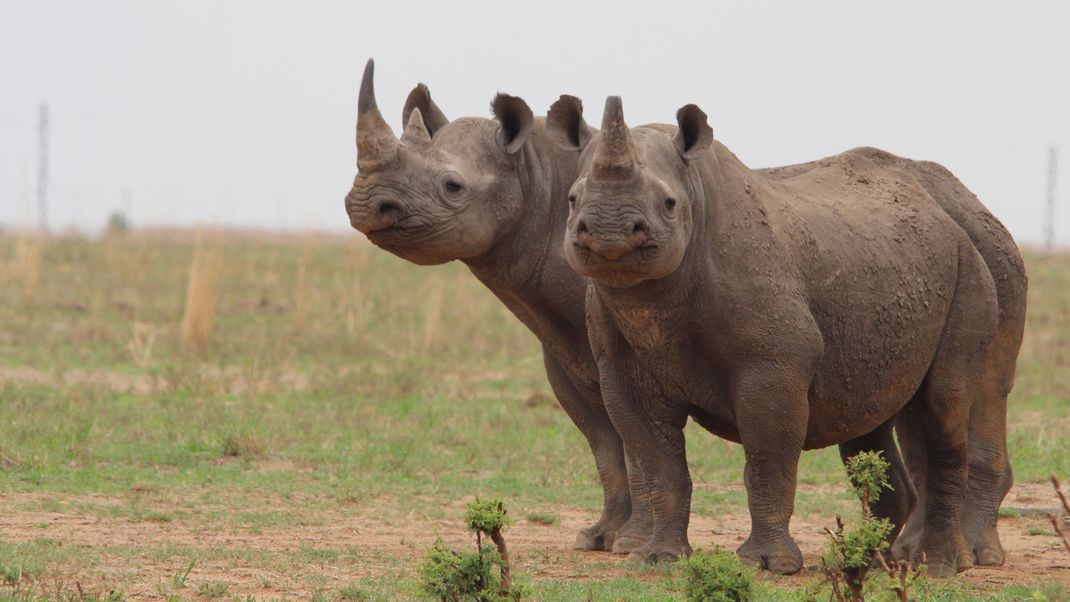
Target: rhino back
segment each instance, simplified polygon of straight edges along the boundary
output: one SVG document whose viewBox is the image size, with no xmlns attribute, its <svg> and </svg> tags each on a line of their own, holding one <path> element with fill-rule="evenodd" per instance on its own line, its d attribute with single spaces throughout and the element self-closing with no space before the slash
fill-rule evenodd
<svg viewBox="0 0 1070 602">
<path fill-rule="evenodd" d="M 955 295 L 962 252 L 974 253 L 969 240 L 948 214 L 932 210 L 928 192 L 909 174 L 897 166 L 882 165 L 858 154 L 845 154 L 766 177 L 768 171 L 741 172 L 743 193 L 722 206 L 733 207 L 712 227 L 733 229 L 732 223 L 746 224 L 747 233 L 736 227 L 729 239 L 742 250 L 734 260 L 749 267 L 732 278 L 742 279 L 759 274 L 772 283 L 766 304 L 779 304 L 772 299 L 796 287 L 821 333 L 823 351 L 813 385 L 812 411 L 826 416 L 836 412 L 865 416 L 868 407 L 884 407 L 891 403 L 905 403 L 920 384 L 943 333 L 944 322 Z M 718 161 L 732 173 L 732 158 L 722 156 Z M 797 281 L 794 287 L 785 287 L 777 281 Z M 816 444 L 827 437 L 814 433 Z"/>
</svg>

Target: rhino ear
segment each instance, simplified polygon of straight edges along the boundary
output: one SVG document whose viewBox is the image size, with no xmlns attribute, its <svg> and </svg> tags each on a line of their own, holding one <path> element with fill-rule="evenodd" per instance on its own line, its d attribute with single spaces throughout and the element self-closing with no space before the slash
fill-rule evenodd
<svg viewBox="0 0 1070 602">
<path fill-rule="evenodd" d="M 699 152 L 709 147 L 713 140 L 713 132 L 707 121 L 707 114 L 694 104 L 688 104 L 677 111 L 678 131 L 672 142 L 674 146 L 683 159 L 690 160 L 697 156 Z"/>
<path fill-rule="evenodd" d="M 594 134 L 583 118 L 583 111 L 582 102 L 579 98 L 569 95 L 562 95 L 551 107 L 546 118 L 546 124 L 548 132 L 552 140 L 561 147 L 571 150 L 583 150 Z"/>
<path fill-rule="evenodd" d="M 501 125 L 497 135 L 498 142 L 506 153 L 514 154 L 522 148 L 532 129 L 534 118 L 531 110 L 527 103 L 518 97 L 499 93 L 492 102 L 491 108 L 494 115 Z"/>
<path fill-rule="evenodd" d="M 413 110 L 418 108 L 423 118 L 424 126 L 431 137 L 438 130 L 450 122 L 431 98 L 428 87 L 420 82 L 409 94 L 404 105 L 402 123 L 408 124 Z"/>
</svg>

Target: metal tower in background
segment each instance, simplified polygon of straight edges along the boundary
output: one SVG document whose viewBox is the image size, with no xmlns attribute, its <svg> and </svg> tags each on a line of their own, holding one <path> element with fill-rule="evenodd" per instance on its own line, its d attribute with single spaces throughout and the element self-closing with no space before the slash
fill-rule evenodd
<svg viewBox="0 0 1070 602">
<path fill-rule="evenodd" d="M 1055 242 L 1055 203 L 1056 187 L 1057 165 L 1057 149 L 1052 145 L 1049 149 L 1048 175 L 1047 190 L 1046 235 L 1046 248 L 1052 249 Z"/>
<path fill-rule="evenodd" d="M 42 102 L 39 106 L 38 141 L 39 158 L 37 184 L 38 224 L 41 231 L 48 231 L 48 210 L 49 152 L 49 108 L 47 103 Z"/>
</svg>

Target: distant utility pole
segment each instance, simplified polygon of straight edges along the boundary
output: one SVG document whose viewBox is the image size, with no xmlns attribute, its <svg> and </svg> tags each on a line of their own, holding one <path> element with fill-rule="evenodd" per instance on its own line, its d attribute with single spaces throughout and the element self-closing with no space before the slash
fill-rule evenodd
<svg viewBox="0 0 1070 602">
<path fill-rule="evenodd" d="M 1055 146 L 1050 146 L 1049 151 L 1047 194 L 1046 235 L 1046 248 L 1050 250 L 1053 248 L 1055 241 L 1055 206 L 1056 186 L 1057 164 L 1057 150 Z"/>
<path fill-rule="evenodd" d="M 47 103 L 43 102 L 39 105 L 38 139 L 39 161 L 38 167 L 37 190 L 38 216 L 38 226 L 42 232 L 47 231 L 48 227 L 48 206 L 49 156 L 49 108 Z"/>
</svg>

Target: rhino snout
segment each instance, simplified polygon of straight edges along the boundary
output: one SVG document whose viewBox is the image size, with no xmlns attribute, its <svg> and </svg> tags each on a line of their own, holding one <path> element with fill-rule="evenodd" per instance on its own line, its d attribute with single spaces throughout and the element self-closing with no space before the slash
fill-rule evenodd
<svg viewBox="0 0 1070 602">
<path fill-rule="evenodd" d="M 398 202 L 382 198 L 359 201 L 352 194 L 346 197 L 346 204 L 352 227 L 366 234 L 395 227 L 400 223 L 402 216 L 402 206 Z"/>
<path fill-rule="evenodd" d="M 650 241 L 649 224 L 641 217 L 635 216 L 614 224 L 609 227 L 604 226 L 597 221 L 589 218 L 582 218 L 577 221 L 575 240 L 575 245 L 589 250 L 609 260 L 615 260 L 639 247 L 647 245 Z"/>
</svg>

